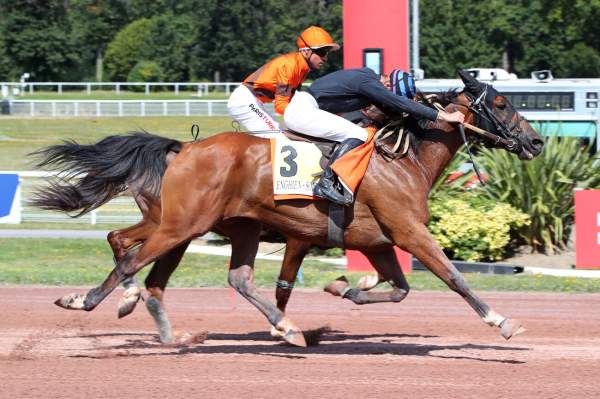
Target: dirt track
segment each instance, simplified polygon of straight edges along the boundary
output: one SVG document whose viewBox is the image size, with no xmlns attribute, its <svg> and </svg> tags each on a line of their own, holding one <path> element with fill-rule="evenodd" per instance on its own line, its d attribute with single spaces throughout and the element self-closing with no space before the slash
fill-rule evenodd
<svg viewBox="0 0 600 399">
<path fill-rule="evenodd" d="M 167 292 L 168 309 L 175 329 L 194 333 L 209 332 L 206 342 L 177 347 L 164 347 L 157 343 L 153 325 L 142 304 L 131 317 L 121 320 L 116 319 L 116 306 L 120 290 L 92 313 L 61 310 L 51 303 L 58 297 L 77 290 L 66 288 L 0 287 L 0 398 L 113 397 L 216 397 L 277 398 L 300 397 L 370 397 L 517 398 L 600 397 L 600 295 L 505 294 L 495 293 L 482 295 L 498 312 L 521 319 L 528 331 L 508 342 L 501 338 L 498 331 L 483 324 L 463 300 L 453 293 L 412 292 L 404 303 L 360 307 L 321 292 L 295 291 L 287 314 L 303 328 L 312 329 L 328 325 L 334 330 L 324 336 L 320 345 L 305 349 L 291 347 L 272 340 L 268 334 L 266 319 L 237 296 L 232 310 L 229 289 L 174 289 Z"/>
</svg>

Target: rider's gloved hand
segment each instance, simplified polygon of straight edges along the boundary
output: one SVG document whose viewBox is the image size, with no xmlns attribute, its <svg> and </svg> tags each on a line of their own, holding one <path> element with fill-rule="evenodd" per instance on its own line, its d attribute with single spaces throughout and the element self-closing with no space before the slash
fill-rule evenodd
<svg viewBox="0 0 600 399">
<path fill-rule="evenodd" d="M 437 120 L 440 121 L 454 123 L 464 123 L 465 116 L 461 112 L 457 111 L 450 113 L 443 111 L 439 111 L 438 113 Z"/>
</svg>

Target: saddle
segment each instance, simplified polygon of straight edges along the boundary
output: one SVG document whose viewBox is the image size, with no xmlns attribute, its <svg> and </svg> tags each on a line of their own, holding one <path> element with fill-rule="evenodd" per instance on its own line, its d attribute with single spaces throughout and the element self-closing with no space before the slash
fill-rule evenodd
<svg viewBox="0 0 600 399">
<path fill-rule="evenodd" d="M 403 156 L 407 153 L 409 146 L 409 136 L 403 128 L 403 121 L 401 120 L 386 125 L 378 130 L 374 139 L 374 147 L 385 159 L 390 160 L 396 159 Z M 341 205 L 329 202 L 328 225 L 328 244 L 334 246 L 343 248 L 343 235 L 346 224 L 346 206 Z M 292 141 L 309 142 L 316 146 L 322 155 L 319 162 L 322 169 L 325 169 L 331 156 L 335 150 L 338 143 L 327 139 L 317 138 L 293 131 L 288 130 L 283 132 L 287 139 Z M 358 111 L 353 113 L 348 119 L 363 126 L 371 126 L 379 121 L 375 122 L 371 119 L 362 111 Z M 390 140 L 395 137 L 398 137 L 394 145 Z M 345 190 L 344 185 L 338 182 L 340 189 Z M 374 115 L 372 110 L 370 115 Z M 350 189 L 355 190 L 355 186 Z M 358 175 L 362 178 L 362 174 Z"/>
</svg>

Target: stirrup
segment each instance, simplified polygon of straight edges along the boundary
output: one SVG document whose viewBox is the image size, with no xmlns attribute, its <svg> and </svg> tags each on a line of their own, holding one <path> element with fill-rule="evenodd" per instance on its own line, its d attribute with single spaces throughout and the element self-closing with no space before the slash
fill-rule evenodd
<svg viewBox="0 0 600 399">
<path fill-rule="evenodd" d="M 351 195 L 346 195 L 339 192 L 335 187 L 335 183 L 328 179 L 319 182 L 315 187 L 313 191 L 314 194 L 337 204 L 346 206 L 352 203 L 352 199 Z"/>
</svg>

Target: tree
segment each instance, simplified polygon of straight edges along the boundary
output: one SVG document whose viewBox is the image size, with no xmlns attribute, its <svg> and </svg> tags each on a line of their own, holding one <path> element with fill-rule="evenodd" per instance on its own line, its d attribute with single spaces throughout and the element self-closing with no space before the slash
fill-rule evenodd
<svg viewBox="0 0 600 399">
<path fill-rule="evenodd" d="M 509 2 L 494 0 L 483 2 L 474 2 L 462 0 L 449 0 L 443 1 L 421 0 L 421 62 L 427 77 L 453 77 L 457 68 L 472 67 L 502 67 L 523 77 L 528 75 L 532 70 L 552 69 L 556 77 L 589 77 L 598 76 L 597 60 L 600 48 L 600 32 L 595 27 L 600 14 L 600 0 L 518 0 Z M 576 56 L 580 50 L 585 57 L 585 61 Z"/>
<path fill-rule="evenodd" d="M 14 78 L 24 72 L 31 72 L 31 79 L 39 81 L 48 80 L 66 80 L 79 78 L 77 67 L 80 61 L 73 42 L 70 37 L 70 27 L 63 1 L 57 0 L 40 1 L 12 0 L 1 0 L 0 5 L 0 13 L 2 17 L 0 24 L 0 32 L 3 57 L 9 58 L 10 75 Z"/>
<path fill-rule="evenodd" d="M 86 71 L 84 76 L 87 76 L 87 72 L 93 64 L 95 67 L 95 77 L 96 81 L 103 81 L 103 60 L 106 47 L 116 34 L 128 21 L 128 17 L 126 11 L 126 2 L 121 0 L 71 0 L 69 10 L 69 19 L 73 28 L 73 36 L 79 50 L 82 63 L 82 69 Z"/>
<path fill-rule="evenodd" d="M 168 81 L 188 81 L 192 79 L 190 60 L 190 54 L 195 43 L 194 39 L 196 35 L 197 28 L 191 15 L 184 15 L 176 16 L 169 12 L 151 19 L 152 24 L 148 38 L 145 44 L 141 49 L 140 54 L 141 59 L 156 61 L 164 72 L 164 78 Z"/>
<path fill-rule="evenodd" d="M 591 78 L 600 76 L 600 55 L 598 51 L 583 43 L 577 43 L 570 49 L 564 52 L 558 59 L 561 62 L 552 70 L 556 70 L 559 76 L 567 76 L 577 78 Z"/>
<path fill-rule="evenodd" d="M 142 18 L 131 23 L 118 33 L 113 41 L 108 44 L 106 55 L 106 65 L 110 78 L 117 81 L 125 81 L 130 71 L 140 59 L 142 53 L 142 49 L 146 46 L 151 46 L 147 41 L 152 31 L 154 22 L 146 18 Z"/>
<path fill-rule="evenodd" d="M 16 66 L 12 60 L 9 56 L 6 51 L 6 46 L 4 43 L 4 39 L 2 35 L 0 35 L 0 81 L 6 81 L 17 80 L 17 75 Z"/>
<path fill-rule="evenodd" d="M 240 81 L 275 56 L 296 50 L 295 41 L 301 31 L 311 25 L 319 25 L 329 31 L 339 44 L 342 38 L 341 0 L 324 0 L 316 1 L 302 0 L 298 1 L 284 0 L 256 0 L 221 2 L 205 0 L 202 8 L 193 13 L 194 19 L 198 25 L 191 61 L 194 74 L 198 77 L 212 80 L 216 71 L 222 80 Z M 321 73 L 341 68 L 341 56 L 335 53 L 328 64 Z M 318 77 L 319 73 L 313 73 L 310 77 Z"/>
<path fill-rule="evenodd" d="M 444 78 L 455 77 L 457 69 L 480 67 L 502 67 L 502 52 L 498 45 L 487 40 L 490 27 L 480 22 L 489 18 L 489 10 L 482 3 L 463 0 L 451 0 L 440 2 L 429 0 L 422 0 L 421 5 L 421 33 L 420 37 L 421 53 L 421 63 L 427 77 L 436 78 Z"/>
</svg>

